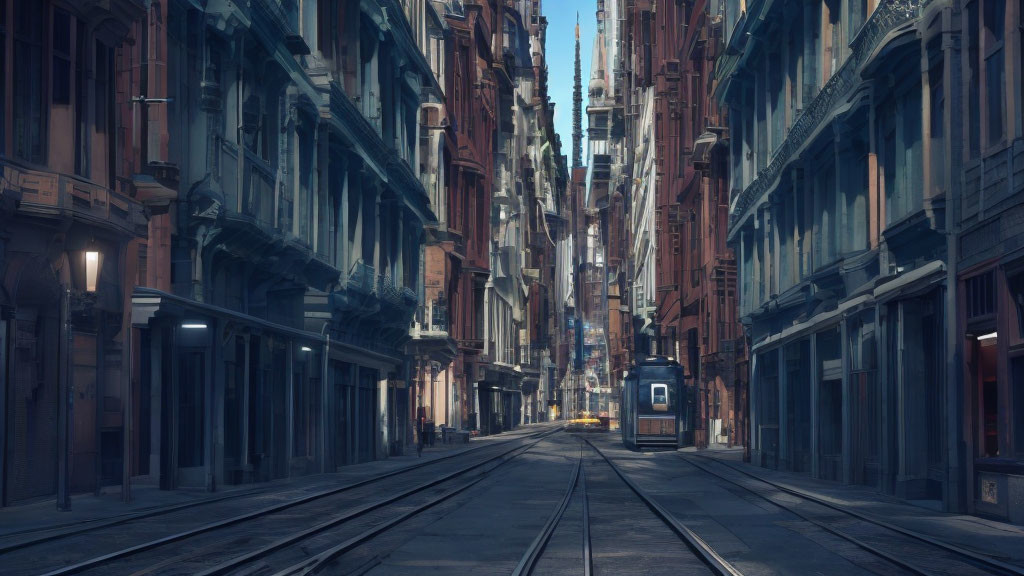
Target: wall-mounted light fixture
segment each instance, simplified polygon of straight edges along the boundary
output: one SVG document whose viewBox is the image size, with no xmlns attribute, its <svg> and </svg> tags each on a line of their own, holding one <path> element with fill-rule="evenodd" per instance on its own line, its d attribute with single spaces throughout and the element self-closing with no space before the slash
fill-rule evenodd
<svg viewBox="0 0 1024 576">
<path fill-rule="evenodd" d="M 997 338 L 997 332 L 993 332 L 991 333 L 985 334 L 977 336 L 977 340 L 980 341 L 986 340 L 993 339 Z"/>
<path fill-rule="evenodd" d="M 303 352 L 312 352 L 312 348 L 308 346 L 301 346 L 300 349 Z"/>
<path fill-rule="evenodd" d="M 94 292 L 97 290 L 100 267 L 100 253 L 97 251 L 85 251 L 85 290 L 88 292 Z"/>
<path fill-rule="evenodd" d="M 101 273 L 102 274 L 104 255 L 94 241 L 82 250 L 69 252 L 71 279 L 71 287 L 79 292 L 94 293 L 98 291 Z"/>
<path fill-rule="evenodd" d="M 181 328 L 186 329 L 205 329 L 209 326 L 204 322 L 198 321 L 186 321 L 181 324 Z"/>
</svg>

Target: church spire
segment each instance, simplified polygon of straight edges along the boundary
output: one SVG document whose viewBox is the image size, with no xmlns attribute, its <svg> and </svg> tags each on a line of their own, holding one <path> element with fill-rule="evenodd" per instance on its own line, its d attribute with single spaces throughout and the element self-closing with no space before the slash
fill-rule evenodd
<svg viewBox="0 0 1024 576">
<path fill-rule="evenodd" d="M 575 70 L 573 100 L 573 134 L 572 167 L 577 168 L 582 167 L 582 87 L 581 68 L 579 15 L 577 12 L 577 21 L 575 31 Z"/>
</svg>

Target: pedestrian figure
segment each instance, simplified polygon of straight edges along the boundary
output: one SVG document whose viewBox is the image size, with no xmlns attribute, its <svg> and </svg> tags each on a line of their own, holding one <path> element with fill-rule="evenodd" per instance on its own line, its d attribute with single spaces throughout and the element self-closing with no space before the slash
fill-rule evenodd
<svg viewBox="0 0 1024 576">
<path fill-rule="evenodd" d="M 421 457 L 422 453 L 425 443 L 425 418 L 421 416 L 417 422 L 418 438 L 417 447 L 417 451 L 418 457 Z"/>
</svg>

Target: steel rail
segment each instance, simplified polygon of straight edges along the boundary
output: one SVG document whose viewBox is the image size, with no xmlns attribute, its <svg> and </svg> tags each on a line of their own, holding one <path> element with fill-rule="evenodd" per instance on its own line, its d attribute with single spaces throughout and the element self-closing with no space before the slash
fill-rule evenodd
<svg viewBox="0 0 1024 576">
<path fill-rule="evenodd" d="M 304 530 L 292 533 L 253 551 L 231 559 L 211 568 L 199 572 L 194 576 L 214 576 L 227 573 L 244 565 L 324 531 L 376 510 L 443 483 L 500 459 L 524 447 L 518 446 L 481 462 L 453 472 L 439 478 L 423 483 L 394 495 L 362 506 Z"/>
<path fill-rule="evenodd" d="M 700 458 L 713 461 L 736 472 L 768 485 L 782 492 L 856 518 L 860 520 L 895 532 L 965 558 L 968 563 L 987 570 L 996 570 L 1002 573 L 1024 576 L 1024 568 L 1001 561 L 890 523 L 827 501 L 815 496 L 777 483 L 736 467 L 717 458 L 698 454 Z M 783 508 L 827 531 L 854 544 L 867 551 L 883 558 L 917 574 L 933 574 L 923 569 L 912 565 L 894 555 L 883 551 L 854 537 L 832 528 L 820 521 L 808 517 L 790 507 L 771 500 L 764 495 L 700 464 L 696 463 L 693 458 L 683 456 L 683 460 L 708 473 L 736 485 L 776 506 Z"/>
<path fill-rule="evenodd" d="M 64 576 L 74 574 L 100 566 L 109 562 L 208 532 L 292 508 L 373 483 L 386 478 L 393 477 L 424 466 L 457 456 L 478 452 L 483 449 L 503 446 L 516 441 L 538 437 L 543 438 L 561 430 L 557 429 L 546 430 L 533 434 L 459 452 L 455 454 L 397 470 L 382 475 L 313 494 L 294 500 L 248 512 L 176 533 L 86 560 L 45 573 L 43 576 Z M 478 467 L 518 448 L 517 447 L 469 468 Z"/>
<path fill-rule="evenodd" d="M 593 565 L 590 526 L 589 507 L 589 496 L 586 486 L 586 473 L 581 464 L 581 472 L 580 483 L 582 495 L 582 514 L 583 536 L 584 576 L 592 576 L 593 570 Z"/>
<path fill-rule="evenodd" d="M 312 557 L 275 573 L 273 576 L 307 576 L 316 572 L 339 556 L 361 545 L 413 517 L 467 490 L 487 478 L 485 473 L 465 485 L 454 489 L 433 499 L 386 522 L 375 526 L 335 546 L 323 551 Z M 524 448 L 521 446 L 507 452 L 506 454 L 522 449 L 520 453 L 508 458 L 487 472 L 492 472 L 506 463 L 528 451 L 544 438 L 541 438 Z"/>
<path fill-rule="evenodd" d="M 131 522 L 168 514 L 191 508 L 249 496 L 259 495 L 273 492 L 275 487 L 266 486 L 247 489 L 221 496 L 201 499 L 196 501 L 153 508 L 136 513 L 128 513 L 109 518 L 98 518 L 52 526 L 9 533 L 0 536 L 0 540 L 9 539 L 24 534 L 44 532 L 86 524 L 90 525 L 40 537 L 0 546 L 0 555 L 45 543 Z M 491 447 L 526 438 L 530 438 L 545 434 L 551 431 L 545 430 L 531 434 L 474 447 L 400 468 L 375 477 L 327 490 L 318 494 L 325 497 L 363 486 L 367 484 L 415 470 Z"/>
<path fill-rule="evenodd" d="M 606 455 L 588 439 L 584 438 L 585 442 L 598 454 L 653 513 L 657 516 L 687 544 L 690 549 L 710 567 L 712 571 L 721 576 L 742 576 L 742 573 L 720 555 L 698 535 L 680 521 L 634 482 Z"/>
<path fill-rule="evenodd" d="M 521 559 L 513 571 L 511 576 L 525 576 L 531 574 L 543 551 L 561 520 L 574 493 L 577 484 L 580 478 L 583 460 L 582 445 L 581 443 L 579 457 L 570 476 L 568 486 L 562 499 L 537 536 L 524 553 Z M 586 553 L 586 542 L 583 547 Z"/>
</svg>

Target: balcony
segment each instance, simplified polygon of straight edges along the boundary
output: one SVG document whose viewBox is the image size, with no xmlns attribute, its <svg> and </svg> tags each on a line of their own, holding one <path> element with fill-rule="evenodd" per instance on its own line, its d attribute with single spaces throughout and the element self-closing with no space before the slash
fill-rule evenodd
<svg viewBox="0 0 1024 576">
<path fill-rule="evenodd" d="M 410 333 L 412 340 L 409 345 L 409 354 L 417 356 L 428 356 L 433 360 L 446 365 L 452 361 L 458 352 L 457 345 L 448 332 L 449 307 L 446 300 L 440 299 L 435 299 L 423 306 L 419 306 Z"/>
<path fill-rule="evenodd" d="M 19 212 L 53 216 L 68 215 L 77 220 L 120 231 L 129 235 L 146 235 L 147 222 L 142 206 L 133 199 L 84 179 L 69 175 L 27 168 L 4 159 L 0 164 L 6 184 L 2 192 L 4 198 L 11 196 L 17 204 L 20 196 Z"/>
<path fill-rule="evenodd" d="M 383 302 L 395 307 L 403 306 L 402 289 L 397 285 L 395 279 L 388 270 L 378 276 L 378 284 L 377 295 Z"/>
<path fill-rule="evenodd" d="M 365 263 L 360 259 L 351 266 L 347 281 L 347 288 L 352 291 L 365 295 L 370 295 L 374 294 L 374 280 L 376 276 L 374 267 Z"/>
<path fill-rule="evenodd" d="M 445 0 L 444 3 L 445 8 L 444 13 L 446 17 L 465 18 L 465 8 L 462 0 Z"/>
<path fill-rule="evenodd" d="M 729 239 L 733 240 L 739 227 L 735 225 L 765 194 L 776 186 L 785 167 L 792 161 L 797 159 L 811 136 L 817 133 L 822 126 L 831 119 L 831 114 L 845 99 L 850 92 L 862 81 L 861 72 L 890 32 L 918 18 L 921 0 L 882 0 L 850 45 L 851 53 L 845 62 L 816 94 L 811 102 L 796 119 L 790 131 L 770 162 L 736 198 L 730 210 L 730 228 Z"/>
</svg>

